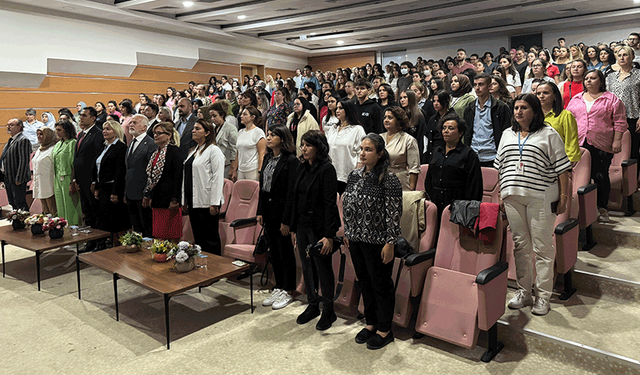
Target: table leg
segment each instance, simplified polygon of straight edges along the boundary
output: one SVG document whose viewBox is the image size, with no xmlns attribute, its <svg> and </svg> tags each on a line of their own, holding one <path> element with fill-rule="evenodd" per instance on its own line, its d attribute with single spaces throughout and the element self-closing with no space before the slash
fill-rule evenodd
<svg viewBox="0 0 640 375">
<path fill-rule="evenodd" d="M 2 261 L 3 275 L 3 279 L 5 276 L 5 246 L 6 242 L 3 240 L 0 241 L 0 242 L 2 254 Z"/>
<path fill-rule="evenodd" d="M 169 307 L 169 303 L 171 296 L 167 295 L 169 294 L 164 294 L 164 304 L 165 314 L 166 332 L 166 336 L 167 348 L 169 351 L 170 347 L 170 328 Z"/>
<path fill-rule="evenodd" d="M 76 264 L 77 278 L 78 294 L 78 298 L 81 299 L 81 291 L 80 272 L 80 263 L 78 254 L 76 252 Z"/>
<path fill-rule="evenodd" d="M 253 315 L 254 310 L 253 297 L 253 274 L 250 274 L 250 291 L 251 297 L 250 295 L 251 305 L 251 312 Z"/>
<path fill-rule="evenodd" d="M 118 275 L 114 273 L 113 276 L 114 292 L 115 306 L 116 316 L 116 320 L 119 321 L 119 315 L 118 296 L 117 285 L 117 281 L 119 278 L 119 276 Z"/>
<path fill-rule="evenodd" d="M 40 257 L 41 253 L 40 251 L 36 251 L 35 253 L 36 259 L 36 265 L 37 277 L 38 291 L 42 290 L 41 289 L 41 283 L 40 264 Z"/>
</svg>

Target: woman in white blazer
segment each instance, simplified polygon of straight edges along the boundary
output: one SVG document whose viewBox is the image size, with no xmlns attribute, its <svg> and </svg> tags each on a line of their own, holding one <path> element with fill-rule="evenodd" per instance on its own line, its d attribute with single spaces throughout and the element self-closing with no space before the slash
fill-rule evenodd
<svg viewBox="0 0 640 375">
<path fill-rule="evenodd" d="M 203 251 L 221 255 L 221 247 L 218 229 L 219 213 L 220 207 L 223 203 L 223 193 L 225 156 L 215 142 L 215 133 L 212 125 L 200 118 L 195 124 L 192 133 L 192 139 L 198 144 L 191 149 L 184 163 L 183 190 L 183 205 L 188 211 L 195 243 L 201 246 Z"/>
<path fill-rule="evenodd" d="M 291 132 L 296 142 L 297 157 L 300 157 L 302 153 L 300 146 L 301 146 L 301 138 L 308 130 L 319 130 L 319 126 L 315 118 L 311 114 L 309 109 L 311 105 L 304 97 L 299 97 L 294 100 L 293 107 L 293 112 L 288 116 L 287 123 L 287 127 Z"/>
<path fill-rule="evenodd" d="M 57 215 L 57 210 L 54 193 L 54 172 L 52 154 L 55 145 L 58 140 L 56 133 L 51 128 L 43 127 L 37 130 L 37 138 L 40 146 L 32 158 L 33 174 L 33 197 L 41 200 L 42 208 L 44 214 Z"/>
</svg>

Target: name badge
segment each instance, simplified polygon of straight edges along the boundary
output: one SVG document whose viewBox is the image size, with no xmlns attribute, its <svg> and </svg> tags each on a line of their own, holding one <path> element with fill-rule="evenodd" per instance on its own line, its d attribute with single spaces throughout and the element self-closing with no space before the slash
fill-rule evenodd
<svg viewBox="0 0 640 375">
<path fill-rule="evenodd" d="M 516 166 L 516 172 L 519 174 L 524 174 L 524 163 L 522 162 L 518 162 Z"/>
</svg>

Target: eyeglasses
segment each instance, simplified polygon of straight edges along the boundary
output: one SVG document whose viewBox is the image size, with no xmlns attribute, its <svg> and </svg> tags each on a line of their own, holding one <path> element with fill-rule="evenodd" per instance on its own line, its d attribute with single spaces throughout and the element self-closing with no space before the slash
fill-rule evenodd
<svg viewBox="0 0 640 375">
<path fill-rule="evenodd" d="M 541 67 L 543 66 L 539 64 L 535 64 L 530 66 L 533 68 L 537 67 Z"/>
</svg>

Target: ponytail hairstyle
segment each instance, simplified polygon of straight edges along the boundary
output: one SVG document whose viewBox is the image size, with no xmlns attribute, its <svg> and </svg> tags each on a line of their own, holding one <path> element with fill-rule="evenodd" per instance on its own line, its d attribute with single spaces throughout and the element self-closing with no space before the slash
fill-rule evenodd
<svg viewBox="0 0 640 375">
<path fill-rule="evenodd" d="M 377 153 L 382 153 L 381 157 L 371 171 L 371 177 L 374 182 L 378 184 L 382 184 L 385 180 L 389 172 L 390 161 L 390 157 L 388 152 L 385 147 L 385 142 L 383 138 L 378 134 L 372 132 L 366 135 L 363 139 L 363 141 L 366 140 L 370 141 L 374 146 Z"/>
</svg>

